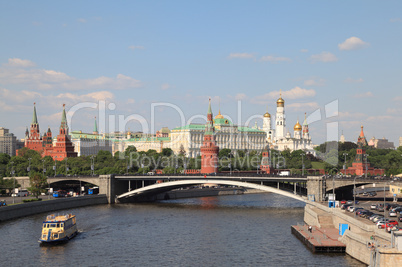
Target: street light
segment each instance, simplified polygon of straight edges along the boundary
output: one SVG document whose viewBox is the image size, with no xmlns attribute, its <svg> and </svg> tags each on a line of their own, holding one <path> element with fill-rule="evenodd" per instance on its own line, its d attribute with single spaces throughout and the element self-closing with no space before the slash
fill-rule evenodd
<svg viewBox="0 0 402 267">
<path fill-rule="evenodd" d="M 94 176 L 94 158 L 92 154 L 91 159 L 91 176 Z"/>
<path fill-rule="evenodd" d="M 305 169 L 304 162 L 304 158 L 305 154 L 303 153 L 299 154 L 302 156 L 302 176 L 304 176 L 304 167 Z"/>
<path fill-rule="evenodd" d="M 54 177 L 56 177 L 57 165 L 57 161 L 55 158 L 55 166 L 54 164 L 53 168 L 55 172 Z"/>
<path fill-rule="evenodd" d="M 66 156 L 65 161 L 65 166 L 66 178 L 67 176 L 68 169 L 67 164 L 67 159 L 68 159 Z"/>
<path fill-rule="evenodd" d="M 356 206 L 356 176 L 354 176 L 354 187 L 353 191 L 354 201 L 353 206 Z M 354 217 L 356 217 L 356 212 L 354 209 Z"/>
<path fill-rule="evenodd" d="M 42 160 L 43 164 L 43 177 L 45 177 L 45 171 L 46 173 L 45 164 L 45 159 Z M 47 195 L 48 193 L 48 199 L 50 199 L 50 185 L 48 179 L 46 178 L 48 182 L 48 190 Z"/>
<path fill-rule="evenodd" d="M 230 176 L 232 176 L 232 171 L 231 158 L 232 154 L 230 151 L 229 156 L 229 164 L 230 172 Z"/>
<path fill-rule="evenodd" d="M 31 170 L 30 166 L 31 162 L 31 158 L 28 158 L 29 162 L 28 170 L 29 174 L 30 177 L 30 170 Z"/>
<path fill-rule="evenodd" d="M 346 175 L 346 155 L 347 157 L 348 153 L 343 153 L 344 159 L 344 163 L 343 167 L 344 171 L 344 175 Z"/>
<path fill-rule="evenodd" d="M 365 178 L 367 178 L 368 167 L 367 164 L 367 159 L 369 155 L 368 154 L 364 154 L 366 163 L 365 166 L 365 171 L 366 169 L 365 174 Z"/>
<path fill-rule="evenodd" d="M 12 162 L 14 161 L 10 162 L 12 166 L 11 168 L 11 172 L 13 180 L 13 187 L 14 187 L 12 195 L 13 197 L 13 204 L 15 204 L 15 181 L 14 174 L 14 170 L 13 166 L 14 162 Z"/>
</svg>

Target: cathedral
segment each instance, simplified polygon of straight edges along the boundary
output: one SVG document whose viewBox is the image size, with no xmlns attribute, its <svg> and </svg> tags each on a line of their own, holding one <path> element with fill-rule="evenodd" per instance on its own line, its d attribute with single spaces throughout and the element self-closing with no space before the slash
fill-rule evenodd
<svg viewBox="0 0 402 267">
<path fill-rule="evenodd" d="M 52 133 L 49 127 L 42 137 L 40 134 L 39 124 L 38 122 L 35 102 L 34 107 L 32 122 L 30 128 L 30 130 L 26 129 L 25 136 L 25 142 L 24 146 L 28 148 L 39 152 L 42 157 L 51 156 L 55 160 L 60 161 L 67 157 L 77 157 L 77 153 L 74 151 L 74 147 L 70 139 L 65 109 L 65 105 L 63 103 L 63 110 L 62 115 L 61 124 L 59 128 L 59 133 L 54 144 L 53 142 Z M 18 150 L 17 153 L 18 156 Z"/>
<path fill-rule="evenodd" d="M 263 126 L 262 130 L 266 133 L 266 138 L 269 145 L 271 149 L 282 151 L 288 149 L 291 151 L 298 150 L 303 150 L 315 154 L 312 141 L 309 132 L 309 128 L 307 122 L 306 113 L 303 124 L 302 126 L 298 119 L 296 123 L 293 128 L 293 138 L 290 133 L 286 128 L 285 103 L 281 93 L 277 103 L 277 107 L 275 119 L 275 130 L 271 124 L 271 115 L 267 112 L 263 116 Z"/>
</svg>

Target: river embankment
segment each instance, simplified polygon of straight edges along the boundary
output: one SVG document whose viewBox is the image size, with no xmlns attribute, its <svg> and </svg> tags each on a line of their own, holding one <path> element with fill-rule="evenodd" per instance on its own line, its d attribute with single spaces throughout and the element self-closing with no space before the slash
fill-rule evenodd
<svg viewBox="0 0 402 267">
<path fill-rule="evenodd" d="M 80 207 L 92 205 L 108 204 L 108 201 L 106 195 L 88 195 L 86 196 L 72 197 L 38 201 L 6 206 L 0 208 L 0 222 L 10 220 L 41 213 L 51 212 L 55 211 Z"/>
<path fill-rule="evenodd" d="M 339 239 L 343 243 L 346 245 L 346 253 L 358 260 L 370 266 L 382 266 L 387 267 L 400 266 L 402 259 L 402 252 L 393 246 L 391 238 L 391 234 L 387 233 L 384 229 L 378 229 L 377 226 L 370 221 L 362 218 L 353 216 L 353 214 L 339 208 L 330 208 L 321 203 L 309 202 L 306 205 L 304 215 L 304 222 L 309 225 L 315 226 L 321 228 L 335 228 L 339 230 L 341 224 L 347 224 L 348 228 Z M 374 247 L 370 245 L 374 243 Z"/>
</svg>

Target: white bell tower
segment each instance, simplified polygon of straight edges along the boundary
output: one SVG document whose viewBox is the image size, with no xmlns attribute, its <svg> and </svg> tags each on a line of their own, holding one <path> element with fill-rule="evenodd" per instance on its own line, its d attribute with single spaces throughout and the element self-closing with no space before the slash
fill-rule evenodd
<svg viewBox="0 0 402 267">
<path fill-rule="evenodd" d="M 286 121 L 285 116 L 284 104 L 285 102 L 282 98 L 280 92 L 280 97 L 277 101 L 276 121 L 275 130 L 275 139 L 278 140 L 284 138 L 285 134 Z"/>
</svg>

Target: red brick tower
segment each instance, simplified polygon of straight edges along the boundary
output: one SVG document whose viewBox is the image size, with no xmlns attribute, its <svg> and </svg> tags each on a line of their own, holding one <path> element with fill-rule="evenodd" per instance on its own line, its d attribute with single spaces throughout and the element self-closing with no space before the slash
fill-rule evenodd
<svg viewBox="0 0 402 267">
<path fill-rule="evenodd" d="M 42 156 L 51 156 L 53 149 L 53 144 L 52 133 L 49 127 L 47 132 L 44 135 L 42 141 L 43 152 Z"/>
<path fill-rule="evenodd" d="M 200 148 L 201 152 L 201 173 L 205 174 L 216 173 L 218 172 L 218 158 L 219 148 L 216 144 L 215 137 L 215 131 L 213 123 L 213 117 L 211 107 L 211 99 L 209 99 L 209 106 L 208 110 L 206 127 L 204 135 L 203 144 Z"/>
<path fill-rule="evenodd" d="M 270 174 L 272 171 L 270 164 L 269 151 L 269 146 L 267 145 L 265 150 L 263 150 L 262 155 L 262 159 L 261 163 L 260 168 L 263 173 Z"/>
<path fill-rule="evenodd" d="M 30 149 L 35 150 L 41 153 L 42 149 L 42 139 L 40 135 L 39 125 L 38 123 L 36 111 L 36 103 L 34 103 L 34 110 L 33 115 L 32 122 L 30 126 L 30 129 L 28 138 L 26 138 L 25 143 L 25 147 L 29 148 Z"/>
<path fill-rule="evenodd" d="M 77 157 L 77 152 L 74 152 L 74 147 L 68 135 L 68 128 L 65 109 L 65 104 L 63 104 L 63 108 L 61 124 L 59 130 L 59 134 L 57 137 L 57 141 L 53 149 L 52 155 L 51 155 L 54 160 L 58 160 L 60 161 L 67 157 Z"/>
</svg>

